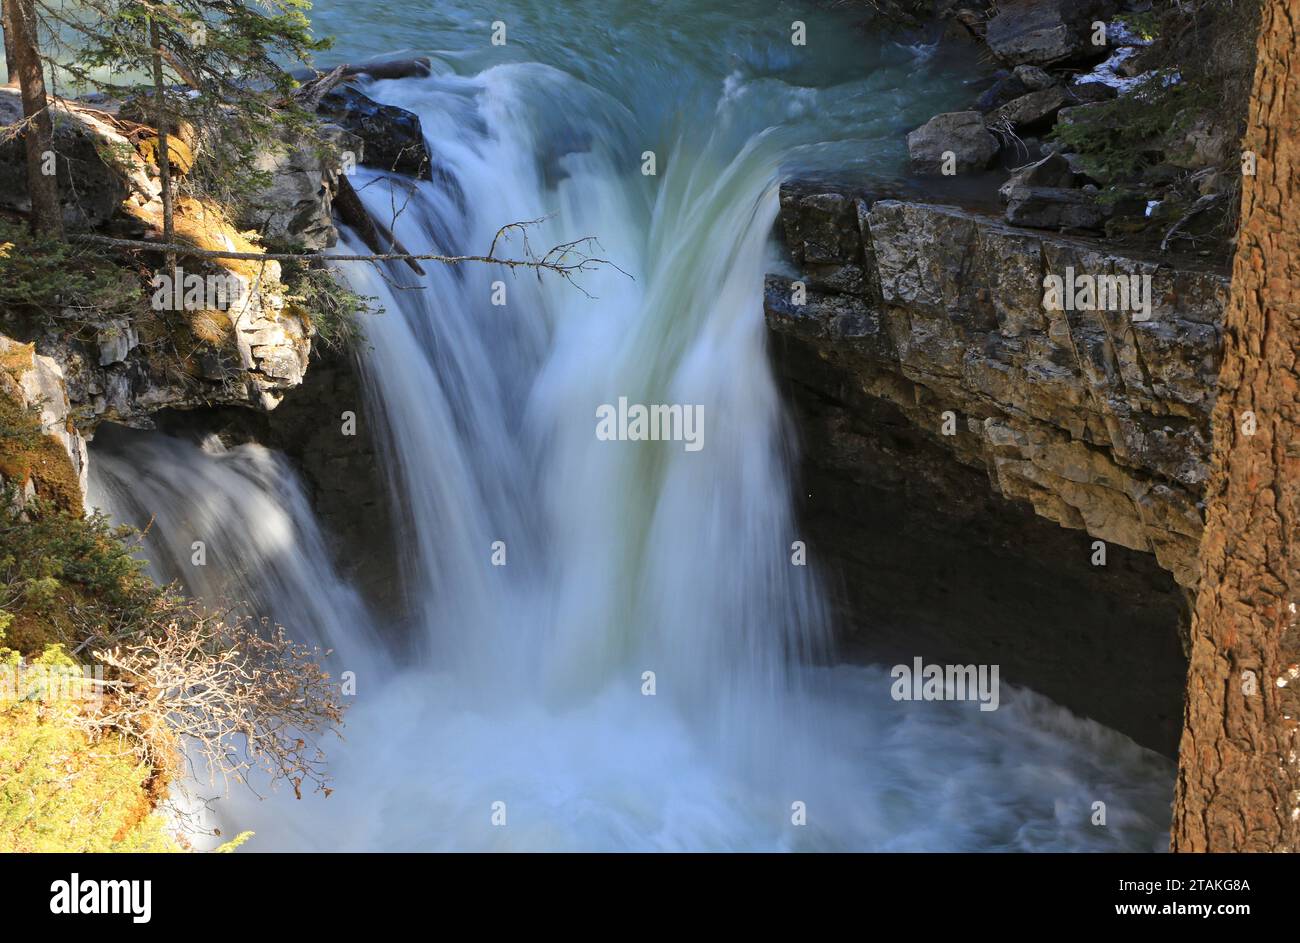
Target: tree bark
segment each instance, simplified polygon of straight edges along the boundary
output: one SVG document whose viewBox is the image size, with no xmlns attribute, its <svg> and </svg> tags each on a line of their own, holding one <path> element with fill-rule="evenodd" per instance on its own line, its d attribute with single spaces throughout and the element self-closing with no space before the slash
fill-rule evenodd
<svg viewBox="0 0 1300 943">
<path fill-rule="evenodd" d="M 1292 0 L 1265 0 L 1245 147 L 1258 156 L 1255 176 L 1243 176 L 1242 216 L 1225 327 L 1225 349 L 1214 416 L 1213 467 L 1207 493 L 1207 524 L 1201 547 L 1201 578 L 1192 627 L 1192 647 L 1171 841 L 1173 851 L 1300 851 L 1300 531 L 1300 224 L 1300 52 L 1297 45 L 1300 11 Z"/>
<path fill-rule="evenodd" d="M 17 75 L 15 67 L 15 56 L 10 29 L 8 25 L 8 13 L 6 8 L 9 0 L 0 0 L 0 23 L 3 23 L 4 41 L 4 51 L 6 63 L 6 84 L 12 84 L 17 81 Z"/>
<path fill-rule="evenodd" d="M 27 125 L 23 133 L 26 148 L 27 182 L 31 207 L 31 224 L 34 231 L 61 237 L 63 229 L 56 173 L 44 173 L 47 168 L 53 170 L 53 121 L 49 111 L 42 64 L 37 43 L 37 19 L 33 0 L 4 0 L 3 14 L 6 45 L 12 48 L 12 59 L 9 63 L 10 73 L 16 73 L 20 85 L 24 116 Z"/>
</svg>

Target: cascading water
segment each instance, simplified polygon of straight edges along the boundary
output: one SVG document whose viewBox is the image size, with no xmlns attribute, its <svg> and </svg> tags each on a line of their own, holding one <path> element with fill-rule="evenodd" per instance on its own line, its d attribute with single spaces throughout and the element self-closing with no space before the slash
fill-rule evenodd
<svg viewBox="0 0 1300 943">
<path fill-rule="evenodd" d="M 237 793 L 217 806 L 225 830 L 253 828 L 263 849 L 1155 849 L 1168 818 L 1169 764 L 1124 738 L 1023 691 L 1005 690 L 997 712 L 967 702 L 895 703 L 884 669 L 830 666 L 814 567 L 795 567 L 785 428 L 764 352 L 761 296 L 782 173 L 851 166 L 884 173 L 898 164 L 897 135 L 954 99 L 958 78 L 935 70 L 914 50 L 869 42 L 826 11 L 760 16 L 736 0 L 661 3 L 650 22 L 643 3 L 475 4 L 368 3 L 365 42 L 355 39 L 355 4 L 317 3 L 318 30 L 343 35 L 348 58 L 436 41 L 431 77 L 372 83 L 369 95 L 419 113 L 438 166 L 432 183 L 360 173 L 354 186 L 409 248 L 481 253 L 503 223 L 544 218 L 528 235 L 535 248 L 593 235 L 597 254 L 618 264 L 567 282 L 479 266 L 376 269 L 352 263 L 345 276 L 385 310 L 366 324 L 366 401 L 359 414 L 377 433 L 401 530 L 394 534 L 415 637 L 399 656 L 387 650 L 363 603 L 337 579 L 291 470 L 267 450 L 158 441 L 94 458 L 98 501 L 139 522 L 156 515 L 149 548 L 163 575 L 179 574 L 198 595 L 249 598 L 296 633 L 335 648 L 331 668 L 358 677 L 343 742 L 331 744 L 334 796 L 258 801 Z M 703 406 L 703 447 L 597 439 L 597 407 L 628 402 Z M 199 579 L 187 564 L 195 538 L 221 547 Z M 792 18 L 807 20 L 813 54 L 789 43 Z M 507 45 L 490 45 L 492 20 L 506 23 Z M 1107 803 L 1107 827 L 1089 824 L 1095 801 Z"/>
</svg>

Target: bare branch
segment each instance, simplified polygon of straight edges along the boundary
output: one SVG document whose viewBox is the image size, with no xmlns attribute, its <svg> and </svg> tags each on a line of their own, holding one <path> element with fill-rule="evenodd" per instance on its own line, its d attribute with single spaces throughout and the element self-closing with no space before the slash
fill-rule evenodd
<svg viewBox="0 0 1300 943">
<path fill-rule="evenodd" d="M 1174 223 L 1164 236 L 1160 245 L 1161 251 L 1167 251 L 1171 241 L 1188 223 L 1220 200 L 1223 194 L 1207 194 L 1199 197 L 1188 211 Z M 1191 238 L 1185 236 L 1181 238 Z"/>
<path fill-rule="evenodd" d="M 452 265 L 475 263 L 500 265 L 509 269 L 528 269 L 540 272 L 549 271 L 570 280 L 574 275 L 607 266 L 630 278 L 630 274 L 609 260 L 589 255 L 586 250 L 591 246 L 600 247 L 595 236 L 587 236 L 554 246 L 540 256 L 534 254 L 528 242 L 527 227 L 542 222 L 542 219 L 507 224 L 497 231 L 487 255 L 449 255 L 437 253 L 384 252 L 364 254 L 310 252 L 306 253 L 246 252 L 205 249 L 185 244 L 126 239 L 89 234 L 73 234 L 70 240 L 116 248 L 170 253 L 191 258 L 294 262 L 370 262 L 402 261 L 407 262 L 432 261 Z M 516 230 L 523 234 L 524 258 L 504 258 L 496 255 L 498 245 L 505 233 Z"/>
<path fill-rule="evenodd" d="M 130 636 L 111 647 L 94 650 L 91 654 L 114 673 L 101 684 L 107 695 L 103 708 L 77 721 L 94 732 L 111 730 L 126 735 L 132 749 L 155 768 L 166 768 L 173 738 L 183 739 L 207 765 L 209 778 L 247 782 L 248 774 L 261 770 L 274 781 L 287 780 L 300 798 L 303 784 L 309 783 L 328 792 L 324 756 L 313 740 L 317 735 L 337 731 L 343 716 L 338 689 L 318 663 L 327 653 L 292 643 L 281 628 L 248 620 L 196 615 L 177 619 L 158 631 Z"/>
</svg>

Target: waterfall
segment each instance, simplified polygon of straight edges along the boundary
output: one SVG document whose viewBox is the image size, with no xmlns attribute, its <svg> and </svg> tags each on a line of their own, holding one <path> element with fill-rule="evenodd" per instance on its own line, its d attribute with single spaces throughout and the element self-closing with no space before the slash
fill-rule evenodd
<svg viewBox="0 0 1300 943">
<path fill-rule="evenodd" d="M 340 652 L 377 652 L 372 619 L 359 595 L 336 575 L 307 499 L 285 459 L 262 446 L 248 445 L 228 449 L 211 434 L 198 443 L 157 435 L 115 435 L 96 449 L 91 502 L 120 520 L 131 521 L 145 531 L 147 552 L 155 576 L 162 582 L 179 582 L 195 597 L 234 606 L 248 615 L 263 616 L 286 625 L 311 625 L 311 641 Z"/>
<path fill-rule="evenodd" d="M 438 57 L 429 78 L 374 82 L 367 93 L 420 114 L 438 171 L 426 182 L 361 170 L 352 181 L 370 210 L 412 250 L 482 253 L 503 224 L 537 219 L 527 236 L 536 250 L 591 234 L 594 254 L 615 263 L 568 281 L 479 265 L 376 268 L 349 262 L 341 273 L 384 311 L 366 321 L 360 361 L 367 394 L 357 413 L 378 439 L 398 529 L 393 535 L 412 636 L 399 655 L 334 569 L 291 467 L 260 446 L 193 445 L 159 437 L 95 451 L 94 500 L 127 520 L 154 520 L 148 549 L 159 575 L 180 577 L 199 596 L 249 599 L 301 637 L 334 648 L 330 668 L 357 676 L 344 739 L 329 745 L 335 794 L 259 801 L 239 792 L 215 805 L 224 832 L 252 828 L 262 849 L 1152 849 L 1162 840 L 1168 764 L 1122 737 L 1027 692 L 1004 689 L 1000 710 L 983 714 L 973 703 L 897 703 L 883 668 L 835 666 L 814 565 L 794 566 L 790 436 L 765 356 L 761 301 L 764 273 L 782 265 L 771 246 L 779 180 L 788 166 L 894 165 L 895 108 L 924 114 L 953 87 L 903 50 L 871 47 L 879 67 L 860 82 L 800 75 L 780 43 L 726 40 L 725 49 L 665 39 L 639 72 L 627 69 L 593 25 L 577 23 L 589 57 L 564 69 L 555 48 L 525 38 L 503 62 L 466 48 Z M 675 442 L 604 441 L 596 435 L 598 409 L 619 402 L 702 406 L 702 449 Z M 195 539 L 210 541 L 208 567 L 187 566 Z M 1105 829 L 1088 823 L 1095 800 L 1110 808 Z M 718 2 L 711 29 L 739 8 Z M 517 231 L 499 254 L 523 254 Z M 538 11 L 520 3 L 523 24 Z"/>
</svg>

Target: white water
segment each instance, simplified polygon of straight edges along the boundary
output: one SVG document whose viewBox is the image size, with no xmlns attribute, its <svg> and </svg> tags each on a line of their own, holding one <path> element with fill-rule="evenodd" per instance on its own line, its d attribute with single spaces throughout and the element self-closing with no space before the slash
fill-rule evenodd
<svg viewBox="0 0 1300 943">
<path fill-rule="evenodd" d="M 716 2 L 668 35 L 631 22 L 603 31 L 591 19 L 609 3 L 578 3 L 561 46 L 537 31 L 544 17 L 529 3 L 514 4 L 525 38 L 494 60 L 467 17 L 429 79 L 376 83 L 372 95 L 420 113 L 443 179 L 418 185 L 394 227 L 408 248 L 482 252 L 503 222 L 548 217 L 529 237 L 537 248 L 590 234 L 631 279 L 610 268 L 582 277 L 583 293 L 557 279 L 432 266 L 421 281 L 402 269 L 347 268 L 347 278 L 387 310 L 367 325 L 367 400 L 359 414 L 383 442 L 415 644 L 391 654 L 358 597 L 339 582 L 291 469 L 261 447 L 203 448 L 165 440 L 94 458 L 99 501 L 140 522 L 157 514 L 150 547 L 159 567 L 207 598 L 249 599 L 300 635 L 336 648 L 330 668 L 358 674 L 344 741 L 331 744 L 334 796 L 258 801 L 239 793 L 216 806 L 224 832 L 253 828 L 260 849 L 1157 849 L 1168 818 L 1169 764 L 1125 739 L 1027 692 L 1005 690 L 995 713 L 968 703 L 894 703 L 883 668 L 813 667 L 828 651 L 815 567 L 793 567 L 786 429 L 764 354 L 761 294 L 780 176 L 786 169 L 850 163 L 890 166 L 898 109 L 932 113 L 954 86 L 904 50 L 876 54 L 875 70 L 852 79 L 842 46 L 817 76 L 751 23 L 736 37 L 737 3 Z M 599 442 L 594 433 L 598 405 L 629 401 L 704 405 L 704 449 L 687 453 L 680 443 Z M 381 219 L 408 196 L 379 174 L 354 181 Z M 208 540 L 210 565 L 196 575 L 188 565 L 193 539 Z M 619 51 L 634 39 L 649 50 L 634 69 Z M 640 175 L 642 151 L 656 150 L 658 175 Z M 1107 803 L 1107 826 L 1089 825 L 1094 801 Z M 507 543 L 507 566 L 490 565 L 495 540 Z M 494 280 L 506 282 L 508 305 L 491 304 Z M 790 823 L 794 802 L 806 803 L 807 826 Z M 508 825 L 491 824 L 495 802 L 505 802 Z M 325 4 L 326 28 L 336 28 L 340 4 Z M 645 671 L 655 672 L 657 694 L 642 695 Z"/>
</svg>

